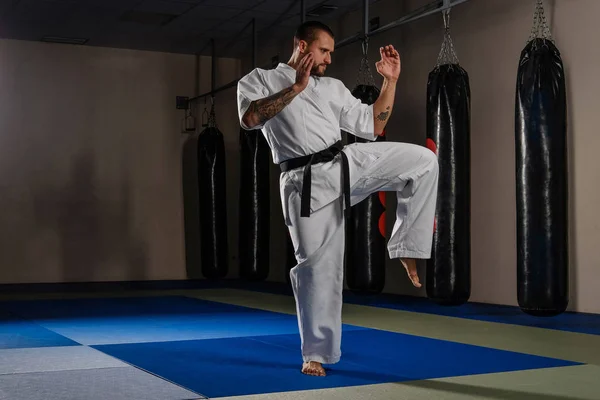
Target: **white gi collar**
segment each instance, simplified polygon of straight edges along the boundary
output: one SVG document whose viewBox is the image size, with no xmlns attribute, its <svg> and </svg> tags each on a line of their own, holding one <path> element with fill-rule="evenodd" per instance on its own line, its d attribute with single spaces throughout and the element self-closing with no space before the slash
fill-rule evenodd
<svg viewBox="0 0 600 400">
<path fill-rule="evenodd" d="M 296 74 L 296 70 L 287 64 L 283 63 L 279 63 L 276 69 L 280 70 L 284 72 L 289 75 L 293 74 L 294 75 Z"/>
<path fill-rule="evenodd" d="M 276 68 L 277 70 L 281 71 L 290 77 L 295 80 L 296 76 L 296 71 L 297 70 L 285 63 L 279 63 Z M 311 74 L 309 81 L 309 86 L 312 86 L 316 84 L 316 81 L 318 81 L 320 77 L 312 75 Z"/>
</svg>

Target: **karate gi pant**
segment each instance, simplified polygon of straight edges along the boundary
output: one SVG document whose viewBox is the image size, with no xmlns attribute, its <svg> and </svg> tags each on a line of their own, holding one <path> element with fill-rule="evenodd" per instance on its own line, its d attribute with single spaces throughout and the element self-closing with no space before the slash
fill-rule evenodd
<svg viewBox="0 0 600 400">
<path fill-rule="evenodd" d="M 300 217 L 301 193 L 288 181 L 282 188 L 282 204 L 288 217 L 286 221 L 293 243 L 298 264 L 289 271 L 295 298 L 303 361 L 314 361 L 326 364 L 337 363 L 341 358 L 342 298 L 344 275 L 345 230 L 342 200 L 343 196 L 305 217 Z M 374 161 L 362 164 L 360 168 L 353 167 L 360 175 L 351 188 L 351 205 L 363 200 L 371 194 L 380 191 L 393 191 L 397 197 L 396 219 L 387 247 L 389 258 L 407 258 L 428 259 L 431 254 L 438 183 L 438 165 L 436 155 L 425 147 L 406 143 L 383 142 L 349 144 L 344 150 L 350 160 L 354 159 L 352 152 L 359 150 L 363 155 L 367 153 Z M 398 262 L 399 269 L 404 267 Z"/>
</svg>

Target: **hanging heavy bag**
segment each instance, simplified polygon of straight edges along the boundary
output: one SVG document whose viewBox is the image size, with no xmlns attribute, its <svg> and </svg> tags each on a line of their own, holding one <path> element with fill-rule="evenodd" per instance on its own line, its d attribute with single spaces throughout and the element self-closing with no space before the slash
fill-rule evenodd
<svg viewBox="0 0 600 400">
<path fill-rule="evenodd" d="M 441 305 L 461 305 L 469 300 L 471 287 L 470 264 L 470 90 L 468 73 L 460 66 L 453 46 L 449 31 L 449 11 L 444 12 L 445 32 L 442 47 L 435 67 L 429 74 L 427 88 L 426 125 L 427 147 L 437 154 L 439 167 L 439 178 L 431 258 L 426 261 L 426 290 L 428 298 Z"/>
<path fill-rule="evenodd" d="M 538 316 L 553 316 L 565 311 L 568 304 L 568 226 L 567 137 L 567 122 L 565 76 L 560 53 L 550 37 L 550 33 L 543 14 L 543 6 L 541 0 L 537 4 L 534 16 L 534 29 L 529 41 L 521 53 L 517 75 L 515 118 L 517 237 L 517 282 L 518 304 L 525 313 Z"/>
<path fill-rule="evenodd" d="M 345 273 L 347 285 L 351 292 L 360 295 L 367 295 L 381 293 L 385 285 L 385 265 L 387 252 L 386 246 L 385 209 L 385 192 L 381 192 L 372 194 L 359 203 L 352 206 L 349 217 L 346 222 L 346 250 L 345 259 L 346 269 Z M 374 84 L 368 65 L 367 53 L 365 44 L 359 75 L 359 82 L 351 93 L 363 103 L 371 105 L 379 98 L 380 91 Z M 363 143 L 369 141 L 346 133 L 348 143 L 359 142 Z M 385 135 L 380 135 L 376 141 L 385 141 Z"/>
<path fill-rule="evenodd" d="M 270 236 L 270 185 L 269 181 L 270 149 L 260 130 L 253 130 L 247 131 L 240 128 L 240 167 L 239 234 L 238 240 L 239 248 L 239 258 L 240 278 L 253 281 L 265 280 L 269 274 Z"/>
<path fill-rule="evenodd" d="M 224 138 L 216 125 L 213 105 L 209 118 L 208 125 L 199 135 L 198 140 L 199 219 L 200 227 L 202 275 L 208 279 L 224 278 L 228 272 L 228 257 L 226 199 L 226 180 L 225 157 Z"/>
</svg>

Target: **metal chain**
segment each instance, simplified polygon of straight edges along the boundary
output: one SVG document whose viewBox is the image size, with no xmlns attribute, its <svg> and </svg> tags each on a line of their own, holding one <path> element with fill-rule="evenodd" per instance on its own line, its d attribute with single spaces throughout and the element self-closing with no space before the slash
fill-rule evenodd
<svg viewBox="0 0 600 400">
<path fill-rule="evenodd" d="M 208 127 L 217 127 L 216 120 L 214 102 L 214 97 L 211 97 L 211 108 L 208 119 Z"/>
<path fill-rule="evenodd" d="M 529 42 L 537 38 L 544 38 L 542 39 L 553 41 L 549 27 L 544 12 L 543 0 L 537 0 L 536 4 L 536 8 L 534 14 L 533 24 L 531 34 L 527 42 Z"/>
<path fill-rule="evenodd" d="M 438 56 L 436 66 L 438 67 L 445 64 L 454 64 L 458 65 L 459 61 L 458 57 L 454 48 L 453 42 L 450 33 L 450 27 L 449 23 L 450 17 L 450 10 L 448 9 L 443 12 L 444 24 L 445 29 L 444 32 L 444 36 L 440 52 Z"/>
<path fill-rule="evenodd" d="M 356 86 L 362 85 L 375 86 L 374 79 L 369 66 L 368 53 L 368 37 L 364 37 L 362 44 L 362 49 L 363 55 L 361 59 L 361 63 L 357 77 Z"/>
</svg>

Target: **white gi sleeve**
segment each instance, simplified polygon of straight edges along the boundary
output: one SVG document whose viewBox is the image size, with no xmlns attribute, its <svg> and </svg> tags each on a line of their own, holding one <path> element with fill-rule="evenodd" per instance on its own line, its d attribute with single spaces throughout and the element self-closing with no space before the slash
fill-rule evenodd
<svg viewBox="0 0 600 400">
<path fill-rule="evenodd" d="M 340 128 L 345 131 L 354 135 L 368 140 L 375 141 L 377 137 L 375 134 L 374 121 L 374 114 L 373 105 L 364 104 L 360 100 L 353 96 L 349 89 L 340 81 L 339 83 L 340 87 L 339 92 L 341 93 L 340 98 L 342 102 L 342 106 L 340 116 Z"/>
<path fill-rule="evenodd" d="M 269 92 L 260 73 L 259 69 L 255 69 L 238 81 L 237 90 L 237 102 L 240 125 L 242 128 L 247 130 L 254 129 L 261 129 L 264 124 L 258 125 L 252 128 L 248 128 L 242 121 L 244 115 L 248 109 L 252 101 L 264 98 L 268 96 Z"/>
</svg>

